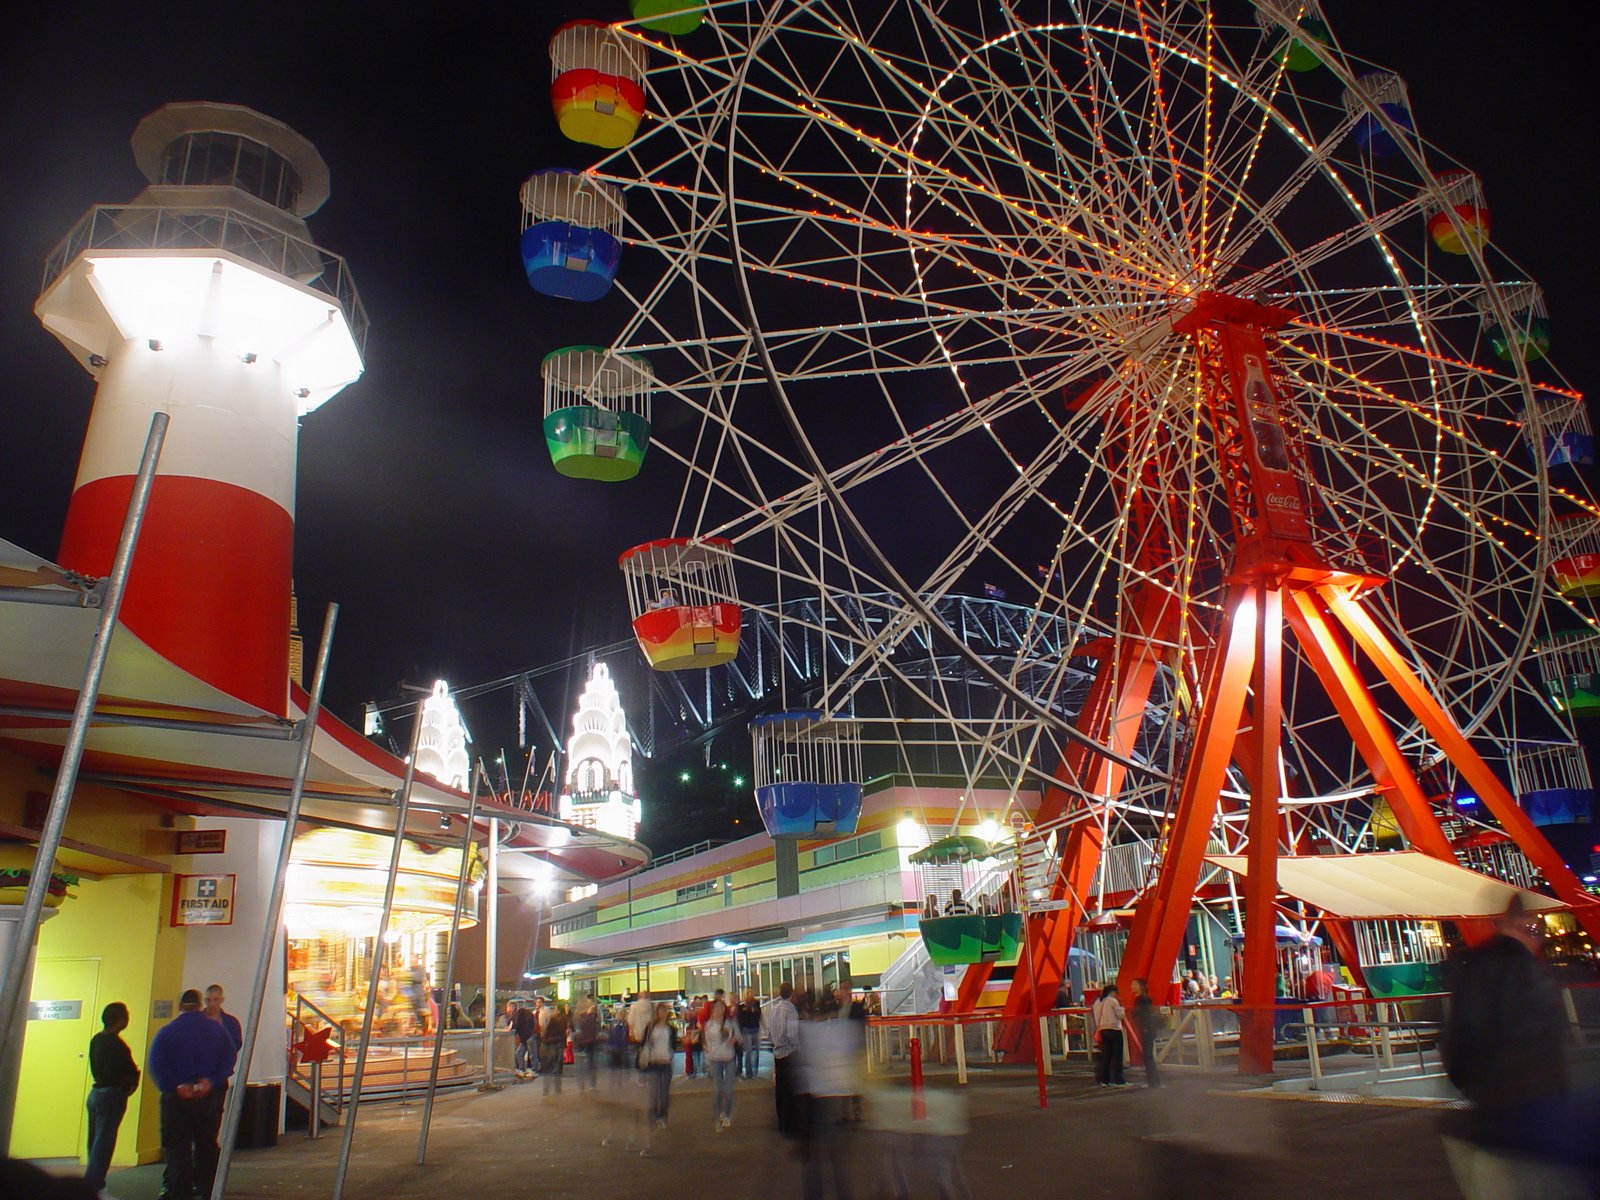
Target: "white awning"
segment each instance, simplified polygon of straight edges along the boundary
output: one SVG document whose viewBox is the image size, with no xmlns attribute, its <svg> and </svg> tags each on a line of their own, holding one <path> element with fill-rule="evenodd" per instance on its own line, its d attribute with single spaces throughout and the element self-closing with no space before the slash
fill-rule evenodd
<svg viewBox="0 0 1600 1200">
<path fill-rule="evenodd" d="M 1513 896 L 1520 896 L 1527 910 L 1563 908 L 1562 902 L 1520 888 L 1453 863 L 1442 861 L 1416 851 L 1403 852 L 1282 857 L 1277 862 L 1279 889 L 1333 917 L 1363 919 L 1390 918 L 1450 919 L 1495 916 L 1505 912 Z M 1249 874 L 1245 856 L 1207 856 L 1211 863 L 1242 876 Z"/>
</svg>

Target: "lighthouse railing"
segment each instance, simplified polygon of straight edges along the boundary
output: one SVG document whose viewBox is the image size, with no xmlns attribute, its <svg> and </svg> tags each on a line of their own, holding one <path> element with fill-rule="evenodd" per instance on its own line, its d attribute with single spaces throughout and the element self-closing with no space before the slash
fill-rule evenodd
<svg viewBox="0 0 1600 1200">
<path fill-rule="evenodd" d="M 82 253 L 94 250 L 208 249 L 224 252 L 284 275 L 335 300 L 358 347 L 364 349 L 368 318 L 345 260 L 306 239 L 274 227 L 227 206 L 166 208 L 141 205 L 101 205 L 90 208 L 47 257 L 41 291 L 46 291 Z"/>
</svg>

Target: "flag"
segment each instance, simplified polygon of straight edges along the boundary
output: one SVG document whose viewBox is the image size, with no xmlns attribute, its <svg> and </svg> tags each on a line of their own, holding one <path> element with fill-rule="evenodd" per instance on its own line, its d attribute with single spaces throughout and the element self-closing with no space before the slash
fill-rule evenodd
<svg viewBox="0 0 1600 1200">
<path fill-rule="evenodd" d="M 1036 566 L 1036 575 L 1042 583 L 1048 583 L 1052 573 L 1052 568 L 1050 564 L 1041 563 Z"/>
<path fill-rule="evenodd" d="M 1007 597 L 1004 589 L 996 585 L 986 582 L 983 587 L 985 597 L 998 600 L 1003 600 Z"/>
</svg>

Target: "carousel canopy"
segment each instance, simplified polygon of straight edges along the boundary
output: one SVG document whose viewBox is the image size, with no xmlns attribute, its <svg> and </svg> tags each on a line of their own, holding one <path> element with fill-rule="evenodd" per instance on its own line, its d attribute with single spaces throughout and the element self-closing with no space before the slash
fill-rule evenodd
<svg viewBox="0 0 1600 1200">
<path fill-rule="evenodd" d="M 1279 887 L 1288 894 L 1315 906 L 1331 917 L 1358 919 L 1402 918 L 1445 919 L 1498 916 L 1506 910 L 1513 896 L 1520 896 L 1525 909 L 1563 908 L 1560 902 L 1414 850 L 1402 852 L 1284 857 L 1277 860 Z M 1249 874 L 1245 856 L 1208 856 L 1209 862 L 1242 876 Z"/>
<path fill-rule="evenodd" d="M 995 850 L 987 841 L 972 835 L 952 835 L 933 843 L 909 856 L 909 862 L 915 865 L 948 865 L 965 863 L 995 857 Z"/>
</svg>

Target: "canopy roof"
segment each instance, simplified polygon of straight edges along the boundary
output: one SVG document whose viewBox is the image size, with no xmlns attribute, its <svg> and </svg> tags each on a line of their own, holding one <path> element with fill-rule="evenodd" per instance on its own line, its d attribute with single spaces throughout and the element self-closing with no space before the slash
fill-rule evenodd
<svg viewBox="0 0 1600 1200">
<path fill-rule="evenodd" d="M 285 812 L 299 743 L 281 737 L 303 716 L 309 699 L 301 689 L 290 687 L 288 722 L 223 692 L 168 661 L 120 623 L 110 640 L 106 668 L 80 771 L 80 777 L 153 799 L 179 812 L 198 814 L 278 816 Z M 97 609 L 22 602 L 0 602 L 5 634 L 0 639 L 0 745 L 52 767 L 59 762 L 99 614 Z M 319 715 L 301 816 L 307 821 L 391 833 L 405 764 L 324 710 Z M 649 851 L 637 843 L 480 798 L 479 815 L 515 823 L 509 842 L 503 842 L 499 868 L 502 879 L 543 882 L 550 865 L 559 881 L 605 881 L 629 874 L 649 863 Z M 460 837 L 460 823 L 447 835 L 439 830 L 440 811 L 464 816 L 469 797 L 419 774 L 414 781 L 407 834 L 428 843 Z M 64 570 L 0 540 L 0 585 L 67 595 L 75 590 Z M 170 722 L 165 727 L 110 722 L 118 718 L 154 718 Z"/>
<path fill-rule="evenodd" d="M 915 865 L 951 865 L 995 857 L 995 850 L 987 841 L 972 835 L 951 835 L 933 843 L 909 856 L 909 862 Z"/>
<path fill-rule="evenodd" d="M 1560 901 L 1528 891 L 1461 866 L 1414 851 L 1403 852 L 1283 857 L 1277 860 L 1278 879 L 1281 890 L 1322 910 L 1329 917 L 1356 919 L 1400 918 L 1447 919 L 1497 916 L 1505 911 L 1515 895 L 1527 909 L 1564 908 Z M 1245 856 L 1208 856 L 1209 862 L 1242 876 L 1249 874 Z"/>
</svg>

